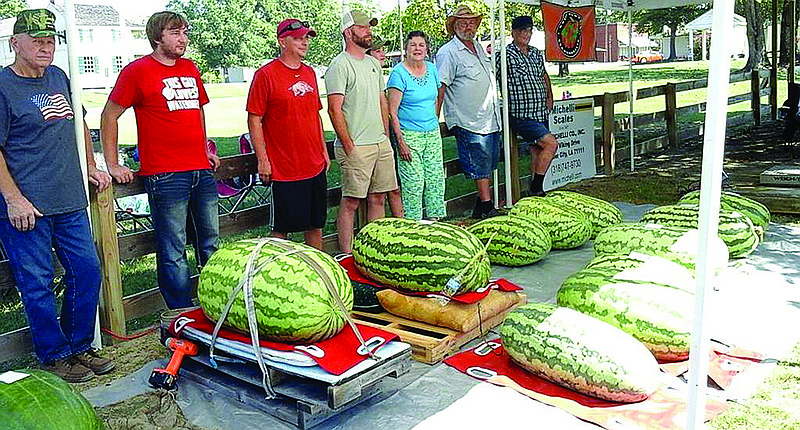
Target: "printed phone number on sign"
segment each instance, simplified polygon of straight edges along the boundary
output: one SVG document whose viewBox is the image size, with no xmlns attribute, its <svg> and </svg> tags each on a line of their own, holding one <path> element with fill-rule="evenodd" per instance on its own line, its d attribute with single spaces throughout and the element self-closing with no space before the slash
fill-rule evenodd
<svg viewBox="0 0 800 430">
<path fill-rule="evenodd" d="M 571 160 L 567 160 L 551 165 L 551 174 L 555 175 L 560 174 L 566 171 L 579 168 L 581 167 L 581 159 L 573 159 Z"/>
</svg>

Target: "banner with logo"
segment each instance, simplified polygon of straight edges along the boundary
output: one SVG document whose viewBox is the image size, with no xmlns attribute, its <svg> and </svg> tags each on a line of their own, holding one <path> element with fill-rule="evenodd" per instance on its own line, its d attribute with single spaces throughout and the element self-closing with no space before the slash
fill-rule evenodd
<svg viewBox="0 0 800 430">
<path fill-rule="evenodd" d="M 545 30 L 545 60 L 551 62 L 567 62 L 596 61 L 595 44 L 595 6 L 575 7 L 566 7 L 542 1 L 541 6 Z"/>
</svg>

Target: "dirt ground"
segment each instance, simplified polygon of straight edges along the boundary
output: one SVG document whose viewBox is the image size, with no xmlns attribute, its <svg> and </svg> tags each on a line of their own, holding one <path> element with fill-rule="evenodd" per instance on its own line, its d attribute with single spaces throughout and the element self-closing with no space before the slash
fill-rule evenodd
<svg viewBox="0 0 800 430">
<path fill-rule="evenodd" d="M 675 202 L 682 194 L 696 186 L 700 178 L 702 151 L 702 139 L 683 142 L 677 151 L 668 150 L 636 159 L 636 172 L 622 171 L 611 176 L 602 175 L 570 186 L 568 188 L 612 201 L 624 201 L 637 204 L 649 203 L 664 204 Z M 161 390 L 149 392 L 109 406 L 98 409 L 98 413 L 111 430 L 190 429 L 200 429 L 189 424 L 178 407 L 172 393 Z M 781 125 L 775 122 L 769 122 L 759 127 L 749 126 L 730 130 L 726 143 L 725 166 L 730 166 L 741 163 L 771 163 L 777 161 L 792 161 L 797 148 L 780 142 Z M 78 384 L 76 388 L 82 391 L 111 381 L 133 372 L 155 359 L 169 357 L 166 349 L 159 344 L 158 332 L 154 332 L 140 338 L 105 348 L 103 354 L 114 359 L 118 365 L 115 371 L 84 384 Z"/>
</svg>

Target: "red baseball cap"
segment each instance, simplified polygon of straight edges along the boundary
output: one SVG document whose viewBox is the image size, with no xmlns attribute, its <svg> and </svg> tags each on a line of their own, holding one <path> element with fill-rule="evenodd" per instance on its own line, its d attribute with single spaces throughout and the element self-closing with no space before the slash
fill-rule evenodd
<svg viewBox="0 0 800 430">
<path fill-rule="evenodd" d="M 299 38 L 305 37 L 307 35 L 311 37 L 316 37 L 316 31 L 311 28 L 308 22 L 297 20 L 299 19 L 286 19 L 279 24 L 276 32 L 278 38 L 289 36 Z"/>
</svg>

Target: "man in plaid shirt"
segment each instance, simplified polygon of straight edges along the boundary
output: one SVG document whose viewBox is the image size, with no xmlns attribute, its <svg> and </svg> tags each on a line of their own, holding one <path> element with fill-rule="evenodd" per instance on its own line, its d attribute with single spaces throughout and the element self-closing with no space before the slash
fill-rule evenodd
<svg viewBox="0 0 800 430">
<path fill-rule="evenodd" d="M 512 132 L 521 136 L 528 146 L 531 157 L 530 169 L 532 177 L 529 188 L 529 196 L 544 196 L 543 185 L 544 177 L 558 147 L 558 142 L 549 129 L 548 114 L 553 108 L 553 95 L 550 80 L 545 68 L 542 53 L 535 47 L 529 45 L 533 23 L 531 16 L 519 16 L 512 21 L 512 32 L 513 42 L 507 46 L 509 114 Z M 500 57 L 497 56 L 497 69 L 499 70 Z"/>
</svg>

